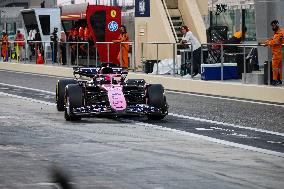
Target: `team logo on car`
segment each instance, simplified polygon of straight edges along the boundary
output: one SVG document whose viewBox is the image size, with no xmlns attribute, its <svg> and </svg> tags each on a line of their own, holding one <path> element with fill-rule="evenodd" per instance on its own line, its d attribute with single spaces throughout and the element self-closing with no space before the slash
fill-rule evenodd
<svg viewBox="0 0 284 189">
<path fill-rule="evenodd" d="M 113 21 L 111 21 L 108 25 L 108 29 L 112 32 L 117 31 L 118 30 L 118 26 L 117 22 Z"/>
<path fill-rule="evenodd" d="M 116 10 L 111 10 L 111 17 L 115 18 L 117 14 Z"/>
</svg>

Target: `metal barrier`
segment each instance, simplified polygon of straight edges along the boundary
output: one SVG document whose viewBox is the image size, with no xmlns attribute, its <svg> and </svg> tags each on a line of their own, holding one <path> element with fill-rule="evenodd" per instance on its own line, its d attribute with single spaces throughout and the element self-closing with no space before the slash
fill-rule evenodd
<svg viewBox="0 0 284 189">
<path fill-rule="evenodd" d="M 212 46 L 220 46 L 219 50 L 220 52 L 220 62 L 214 62 L 217 63 L 221 63 L 221 81 L 225 80 L 224 79 L 224 55 L 227 53 L 224 53 L 224 47 L 234 47 L 241 48 L 243 49 L 241 53 L 237 53 L 231 52 L 234 54 L 239 54 L 243 55 L 243 71 L 244 77 L 243 83 L 246 83 L 247 74 L 248 72 L 247 68 L 246 55 L 247 49 L 255 48 L 260 47 L 264 47 L 269 49 L 268 56 L 268 78 L 267 78 L 269 86 L 271 83 L 270 78 L 271 68 L 271 64 L 269 60 L 271 59 L 271 52 L 270 46 L 265 46 L 257 44 L 231 44 L 213 43 L 207 43 L 201 45 L 201 63 L 205 62 L 204 61 L 203 58 L 203 47 L 211 47 L 212 50 Z"/>
<path fill-rule="evenodd" d="M 190 66 L 190 74 L 192 79 L 193 77 L 194 64 L 193 61 L 194 60 L 193 53 L 193 49 L 192 44 L 187 44 L 185 45 L 190 45 L 189 48 L 181 49 L 179 50 L 181 55 L 181 67 L 184 66 L 184 70 L 185 69 L 186 69 L 189 64 Z M 187 63 L 188 57 L 189 57 L 189 53 L 190 51 L 190 56 L 189 63 Z M 185 70 L 183 71 L 186 73 L 184 75 L 188 74 L 187 70 Z M 182 71 L 180 67 L 181 73 Z"/>
<path fill-rule="evenodd" d="M 79 50 L 79 45 L 87 45 L 86 52 L 86 58 L 88 68 L 90 65 L 90 46 L 88 42 L 60 42 L 62 43 L 58 43 L 61 45 L 63 49 L 66 48 L 66 53 L 65 51 L 66 57 L 66 63 L 68 62 L 70 66 L 71 65 L 74 65 L 79 66 L 79 56 L 80 56 L 82 60 L 84 56 L 82 54 L 80 55 Z M 71 61 L 68 61 L 70 58 L 71 56 Z M 76 47 L 75 49 L 74 51 L 74 47 Z M 70 56 L 67 55 L 71 54 L 70 55 Z M 75 58 L 74 56 L 75 53 Z"/>
<path fill-rule="evenodd" d="M 201 56 L 200 64 L 209 63 L 220 63 L 221 70 L 220 79 L 222 81 L 224 81 L 224 63 L 226 62 L 225 55 L 231 54 L 230 53 L 226 52 L 229 46 L 230 47 L 236 47 L 241 49 L 241 51 L 237 53 L 238 52 L 231 52 L 232 55 L 233 54 L 238 54 L 239 57 L 242 56 L 242 69 L 240 72 L 240 77 L 243 76 L 243 78 L 242 82 L 246 84 L 247 74 L 251 71 L 246 69 L 248 68 L 247 57 L 248 51 L 254 48 L 268 48 L 269 52 L 268 53 L 269 57 L 268 58 L 267 73 L 267 77 L 263 78 L 266 80 L 267 79 L 269 86 L 271 83 L 271 61 L 270 63 L 271 57 L 271 50 L 269 46 L 265 46 L 257 44 L 239 44 L 205 43 L 206 44 L 201 44 L 201 52 L 200 56 Z M 145 68 L 145 62 L 147 61 L 145 57 L 145 46 L 148 45 L 156 45 L 156 60 L 155 64 L 157 65 L 157 69 L 155 74 L 159 74 L 159 61 L 160 51 L 159 47 L 162 45 L 171 45 L 173 46 L 172 51 L 173 67 L 173 76 L 175 76 L 177 72 L 176 67 L 177 61 L 177 45 L 180 43 L 174 43 L 152 42 L 148 42 L 146 43 L 141 43 L 141 54 L 140 61 L 143 65 Z M 219 56 L 220 56 L 218 61 L 206 60 L 204 58 L 204 53 L 205 49 L 209 51 L 211 50 L 212 50 L 211 46 L 219 46 Z M 194 56 L 191 56 L 190 61 L 190 73 L 191 77 L 193 77 L 194 63 Z M 193 49 L 191 44 L 187 44 L 187 45 L 191 46 L 187 49 L 179 50 L 181 51 L 187 51 L 193 54 Z M 207 59 L 213 59 L 208 51 L 208 55 Z M 180 69 L 180 67 L 178 68 L 177 69 Z"/>
<path fill-rule="evenodd" d="M 127 44 L 131 47 L 132 47 L 131 57 L 129 63 L 128 68 L 136 72 L 135 54 L 135 43 L 133 42 L 96 42 L 95 45 L 107 45 L 107 55 L 108 63 L 110 60 L 110 44 L 119 44 L 120 46 L 120 50 L 119 52 L 120 56 L 119 58 L 120 66 L 122 66 L 122 44 Z M 96 62 L 96 66 L 98 66 L 98 58 L 97 47 L 96 49 L 96 54 L 95 52 L 96 57 L 95 62 Z M 129 52 L 128 53 L 129 55 Z M 129 59 L 129 56 L 128 57 Z"/>
<path fill-rule="evenodd" d="M 7 49 L 7 53 L 5 59 L 7 59 L 7 61 L 12 62 L 12 59 L 15 59 L 16 63 L 20 62 L 19 61 L 19 56 L 16 55 L 19 55 L 19 51 L 22 51 L 23 50 L 23 52 L 21 52 L 22 57 L 24 53 L 24 57 L 21 58 L 25 60 L 26 63 L 26 54 L 24 50 L 22 49 L 26 49 L 25 48 L 21 49 L 22 46 L 19 46 L 18 42 L 19 43 L 23 42 L 25 43 L 24 47 L 26 45 L 26 41 L 7 41 L 8 45 Z M 1 56 L 2 58 L 2 44 L 0 47 L 1 47 L 0 50 Z"/>
<path fill-rule="evenodd" d="M 156 60 L 157 68 L 156 73 L 158 76 L 159 70 L 159 45 L 172 45 L 173 53 L 172 52 L 173 62 L 173 75 L 177 74 L 176 73 L 176 65 L 177 49 L 177 44 L 180 44 L 178 43 L 171 43 L 155 42 L 149 42 L 147 43 L 141 43 L 141 61 L 139 61 L 143 64 L 145 64 L 144 53 L 144 45 L 156 45 Z"/>
<path fill-rule="evenodd" d="M 86 49 L 86 54 L 85 58 L 88 68 L 90 65 L 90 50 L 91 48 L 89 42 L 62 42 L 58 41 L 56 44 L 57 46 L 55 49 L 55 43 L 52 41 L 36 41 L 30 40 L 26 41 L 8 41 L 8 49 L 7 58 L 9 62 L 12 62 L 12 54 L 15 53 L 15 62 L 19 62 L 19 51 L 18 53 L 19 46 L 13 46 L 17 42 L 25 42 L 24 54 L 24 60 L 27 64 L 27 60 L 32 61 L 31 59 L 34 55 L 36 62 L 39 49 L 43 54 L 44 60 L 44 64 L 47 64 L 49 60 L 53 64 L 58 63 L 56 64 L 61 65 L 59 59 L 64 55 L 66 55 L 66 59 L 71 59 L 71 61 L 67 61 L 69 65 L 74 65 L 79 66 L 80 64 L 79 59 L 82 59 L 83 55 L 80 55 L 79 50 L 79 46 L 83 44 L 87 46 Z M 128 52 L 128 54 L 131 53 L 129 58 L 130 58 L 129 64 L 129 68 L 136 71 L 135 54 L 135 42 L 123 42 L 119 43 L 113 42 L 94 42 L 95 55 L 93 54 L 95 58 L 95 65 L 98 67 L 99 57 L 96 46 L 104 44 L 107 45 L 107 49 L 108 61 L 110 60 L 110 44 L 120 44 L 120 52 L 122 52 L 122 44 L 129 44 L 130 47 L 132 47 L 132 52 Z M 60 49 L 61 44 L 65 46 L 65 51 L 60 57 L 61 47 Z M 122 65 L 122 53 L 120 53 L 120 65 Z M 15 52 L 11 52 L 15 49 Z"/>
<path fill-rule="evenodd" d="M 47 63 L 47 55 L 46 55 L 48 47 L 51 47 L 51 45 L 47 46 L 46 43 L 51 44 L 53 44 L 53 48 L 51 49 L 54 49 L 54 45 L 52 41 L 38 41 L 29 40 L 25 41 L 8 41 L 8 54 L 7 52 L 8 61 L 11 62 L 15 57 L 15 62 L 18 63 L 19 61 L 19 51 L 20 47 L 18 43 L 23 42 L 25 43 L 22 50 L 23 50 L 24 57 L 21 57 L 24 59 L 24 63 L 27 63 L 27 59 L 29 59 L 29 61 L 31 61 L 30 59 L 33 53 L 35 57 L 36 55 L 36 61 L 37 59 L 37 55 L 38 55 L 37 51 L 42 50 L 40 51 L 44 52 L 45 62 L 43 63 Z M 54 63 L 54 59 L 50 59 L 52 60 L 52 63 Z M 58 46 L 57 49 L 59 49 Z M 54 53 L 55 52 L 51 53 L 54 54 Z"/>
</svg>

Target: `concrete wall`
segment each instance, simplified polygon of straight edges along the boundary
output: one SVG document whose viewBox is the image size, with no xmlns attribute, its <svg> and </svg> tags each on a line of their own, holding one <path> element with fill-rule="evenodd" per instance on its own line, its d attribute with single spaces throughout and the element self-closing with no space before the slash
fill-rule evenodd
<svg viewBox="0 0 284 189">
<path fill-rule="evenodd" d="M 165 0 L 165 1 L 167 5 L 168 9 L 177 9 L 178 7 L 178 0 Z"/>
<path fill-rule="evenodd" d="M 165 12 L 161 1 L 151 0 L 150 3 L 150 17 L 135 17 L 135 37 L 136 47 L 135 51 L 136 59 L 136 65 L 141 65 L 140 59 L 141 57 L 141 49 L 142 51 L 141 44 L 143 42 L 161 42 L 174 43 L 175 41 L 174 37 L 172 32 Z M 172 58 L 173 51 L 171 45 L 159 45 L 159 59 Z M 149 45 L 144 47 L 144 57 L 148 60 L 152 60 L 157 58 L 156 49 L 156 45 Z"/>
<path fill-rule="evenodd" d="M 23 24 L 22 17 L 20 13 L 20 9 L 21 10 L 25 7 L 0 7 L 0 12 L 1 10 L 0 17 L 0 31 L 3 32 L 1 31 L 5 30 L 5 23 L 12 25 L 14 28 L 14 23 L 16 23 L 16 29 L 18 29 L 23 28 Z M 12 32 L 11 30 L 9 31 L 8 29 L 8 33 Z"/>
<path fill-rule="evenodd" d="M 196 1 L 199 8 L 200 14 L 203 16 L 207 16 L 208 14 L 208 0 L 198 0 Z"/>
<path fill-rule="evenodd" d="M 206 35 L 206 30 L 204 22 L 202 18 L 201 12 L 199 8 L 202 4 L 202 3 L 199 4 L 196 2 L 201 0 L 179 0 L 178 3 L 179 9 L 182 15 L 185 25 L 187 25 L 193 33 L 199 40 L 201 43 L 205 43 L 207 42 Z"/>
</svg>

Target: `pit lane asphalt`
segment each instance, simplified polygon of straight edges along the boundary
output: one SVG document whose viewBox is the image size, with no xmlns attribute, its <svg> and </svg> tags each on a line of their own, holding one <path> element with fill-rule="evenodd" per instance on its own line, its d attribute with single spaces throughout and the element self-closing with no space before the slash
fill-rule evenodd
<svg viewBox="0 0 284 189">
<path fill-rule="evenodd" d="M 93 119 L 85 119 L 79 122 L 67 122 L 62 119 L 62 113 L 56 111 L 54 106 L 46 105 L 0 94 L 0 176 L 0 189 L 28 189 L 33 188 L 42 189 L 51 188 L 53 182 L 50 177 L 52 167 L 57 164 L 70 177 L 73 184 L 79 189 L 92 189 L 96 188 L 105 189 L 109 188 L 122 189 L 149 189 L 168 189 L 177 188 L 186 189 L 190 188 L 203 189 L 242 189 L 249 188 L 256 189 L 267 188 L 282 189 L 284 182 L 282 178 L 284 173 L 283 157 L 279 157 L 213 143 L 202 139 L 166 130 L 150 125 L 145 126 L 132 122 L 121 122 L 117 120 L 97 118 Z"/>
<path fill-rule="evenodd" d="M 170 115 L 165 118 L 167 119 L 160 121 L 149 121 L 143 118 L 132 118 L 135 120 L 144 122 L 182 131 L 188 132 L 236 143 L 284 153 L 284 139 L 283 134 L 279 136 L 274 134 L 245 129 L 246 128 L 238 128 L 225 124 L 215 124 L 214 121 L 218 123 L 222 122 L 239 126 L 261 129 L 283 133 L 284 131 L 284 107 L 282 106 L 265 105 L 261 104 L 255 104 L 230 100 L 217 99 L 208 97 L 190 95 L 185 93 L 181 94 L 167 92 L 166 94 L 170 109 L 169 108 Z M 39 91 L 36 92 L 28 89 L 19 88 L 7 85 L 0 85 L 0 92 L 12 94 L 44 101 L 49 102 L 54 102 L 54 94 L 56 81 L 61 78 L 57 77 L 17 72 L 0 71 L 0 79 L 3 83 L 42 90 L 43 92 Z M 199 118 L 213 121 L 214 123 L 198 121 Z M 176 114 L 190 117 L 188 120 L 187 117 L 177 117 Z M 49 91 L 49 94 L 48 94 L 43 91 Z M 191 117 L 197 118 L 197 119 L 191 119 Z"/>
</svg>

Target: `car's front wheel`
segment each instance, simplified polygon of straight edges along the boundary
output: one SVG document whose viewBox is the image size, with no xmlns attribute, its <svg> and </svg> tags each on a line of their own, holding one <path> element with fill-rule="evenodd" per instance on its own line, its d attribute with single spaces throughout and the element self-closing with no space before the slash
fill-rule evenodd
<svg viewBox="0 0 284 189">
<path fill-rule="evenodd" d="M 161 114 L 147 115 L 148 119 L 153 120 L 160 120 L 164 118 L 167 114 L 168 104 L 167 106 L 166 98 L 164 95 L 164 89 L 162 85 L 160 84 L 153 84 L 147 87 L 147 104 L 154 107 L 159 108 L 162 112 Z"/>
<path fill-rule="evenodd" d="M 72 79 L 61 79 L 63 80 L 58 80 L 56 86 L 56 106 L 58 111 L 64 111 L 64 103 L 65 87 L 69 84 L 76 84 L 77 82 L 76 80 Z"/>
<path fill-rule="evenodd" d="M 77 84 L 70 84 L 65 87 L 64 107 L 64 116 L 67 122 L 68 121 L 74 121 L 81 120 L 81 116 L 77 115 L 74 114 L 73 110 L 74 108 L 78 108 L 83 106 L 83 95 L 82 88 Z"/>
</svg>

